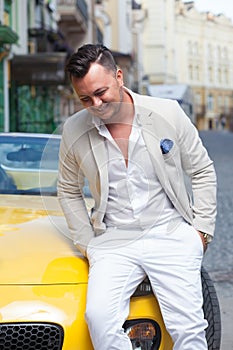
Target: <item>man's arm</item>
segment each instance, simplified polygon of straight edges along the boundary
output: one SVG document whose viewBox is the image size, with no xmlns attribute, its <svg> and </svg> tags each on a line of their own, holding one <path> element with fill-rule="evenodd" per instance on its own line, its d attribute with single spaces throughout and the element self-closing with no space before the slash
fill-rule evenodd
<svg viewBox="0 0 233 350">
<path fill-rule="evenodd" d="M 182 110 L 178 105 L 177 122 L 177 129 L 182 163 L 184 170 L 191 180 L 193 200 L 193 217 L 194 227 L 199 231 L 210 234 L 213 237 L 216 217 L 216 188 L 217 186 L 216 175 L 213 163 L 208 154 L 206 149 L 203 145 L 197 130 Z"/>
<path fill-rule="evenodd" d="M 67 223 L 72 235 L 74 243 L 84 256 L 86 253 L 86 248 L 90 240 L 94 236 L 94 232 L 90 222 L 88 212 L 85 203 L 82 190 L 84 183 L 84 176 L 79 166 L 74 154 L 72 142 L 69 137 L 69 132 L 64 128 L 63 134 L 60 147 L 59 160 L 58 189 L 58 198 L 66 219 Z"/>
</svg>

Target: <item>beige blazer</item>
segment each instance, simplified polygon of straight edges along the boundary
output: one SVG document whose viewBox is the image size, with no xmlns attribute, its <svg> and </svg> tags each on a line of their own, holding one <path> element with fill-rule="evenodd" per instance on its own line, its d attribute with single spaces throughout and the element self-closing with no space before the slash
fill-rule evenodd
<svg viewBox="0 0 233 350">
<path fill-rule="evenodd" d="M 196 129 L 176 101 L 135 94 L 129 90 L 135 102 L 135 110 L 142 129 L 144 140 L 155 168 L 156 173 L 161 184 L 174 206 L 187 222 L 194 226 L 198 230 L 214 235 L 214 231 L 216 215 L 216 176 L 213 164 L 206 150 L 203 146 Z M 86 109 L 70 117 L 64 125 L 60 151 L 60 158 L 58 182 L 58 197 L 65 216 L 75 244 L 85 256 L 86 248 L 91 238 L 96 235 L 103 234 L 106 228 L 103 220 L 105 213 L 108 195 L 108 183 L 107 154 L 103 138 L 99 134 L 92 122 L 92 117 Z M 83 196 L 82 189 L 84 182 L 86 176 L 95 203 L 90 218 L 87 212 Z M 167 154 L 163 154 L 159 142 L 164 139 L 172 140 L 173 146 Z M 186 179 L 190 179 L 190 194 Z"/>
</svg>

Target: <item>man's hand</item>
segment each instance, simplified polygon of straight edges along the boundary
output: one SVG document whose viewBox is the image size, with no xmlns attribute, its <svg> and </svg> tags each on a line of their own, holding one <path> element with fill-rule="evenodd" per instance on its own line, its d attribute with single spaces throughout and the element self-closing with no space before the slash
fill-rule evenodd
<svg viewBox="0 0 233 350">
<path fill-rule="evenodd" d="M 204 253 L 205 253 L 208 247 L 208 245 L 203 235 L 203 233 L 197 230 L 198 234 L 199 234 L 203 244 Z"/>
</svg>

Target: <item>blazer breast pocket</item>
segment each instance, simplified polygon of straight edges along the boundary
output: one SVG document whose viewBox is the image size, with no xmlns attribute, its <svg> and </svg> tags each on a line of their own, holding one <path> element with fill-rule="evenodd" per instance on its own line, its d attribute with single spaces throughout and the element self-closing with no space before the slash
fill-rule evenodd
<svg viewBox="0 0 233 350">
<path fill-rule="evenodd" d="M 176 144 L 174 142 L 172 146 L 169 150 L 167 148 L 166 152 L 162 151 L 162 146 L 160 146 L 162 153 L 162 155 L 165 161 L 166 161 L 171 158 L 178 158 L 179 160 L 179 150 Z"/>
<path fill-rule="evenodd" d="M 178 189 L 180 186 L 180 184 L 184 182 L 183 172 L 180 155 L 179 149 L 175 143 L 168 153 L 164 154 L 163 155 L 164 163 L 166 174 L 169 179 L 169 181 L 173 188 L 175 188 L 174 187 Z"/>
</svg>

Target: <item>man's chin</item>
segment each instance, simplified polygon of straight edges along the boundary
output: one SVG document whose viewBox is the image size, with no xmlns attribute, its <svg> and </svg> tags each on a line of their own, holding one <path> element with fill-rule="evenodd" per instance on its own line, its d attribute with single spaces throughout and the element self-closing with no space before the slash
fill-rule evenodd
<svg viewBox="0 0 233 350">
<path fill-rule="evenodd" d="M 107 113 L 106 111 L 102 111 L 101 113 L 101 111 L 91 110 L 91 112 L 94 116 L 99 118 L 103 121 L 106 122 L 104 121 L 108 122 L 106 121 L 111 121 L 112 117 L 114 113 L 112 113 L 112 111 Z"/>
<path fill-rule="evenodd" d="M 120 108 L 120 104 L 118 103 L 117 103 L 114 105 L 109 104 L 104 107 L 104 108 L 100 110 L 95 108 L 90 108 L 90 112 L 96 117 L 100 118 L 105 123 L 113 121 L 118 113 Z"/>
</svg>

